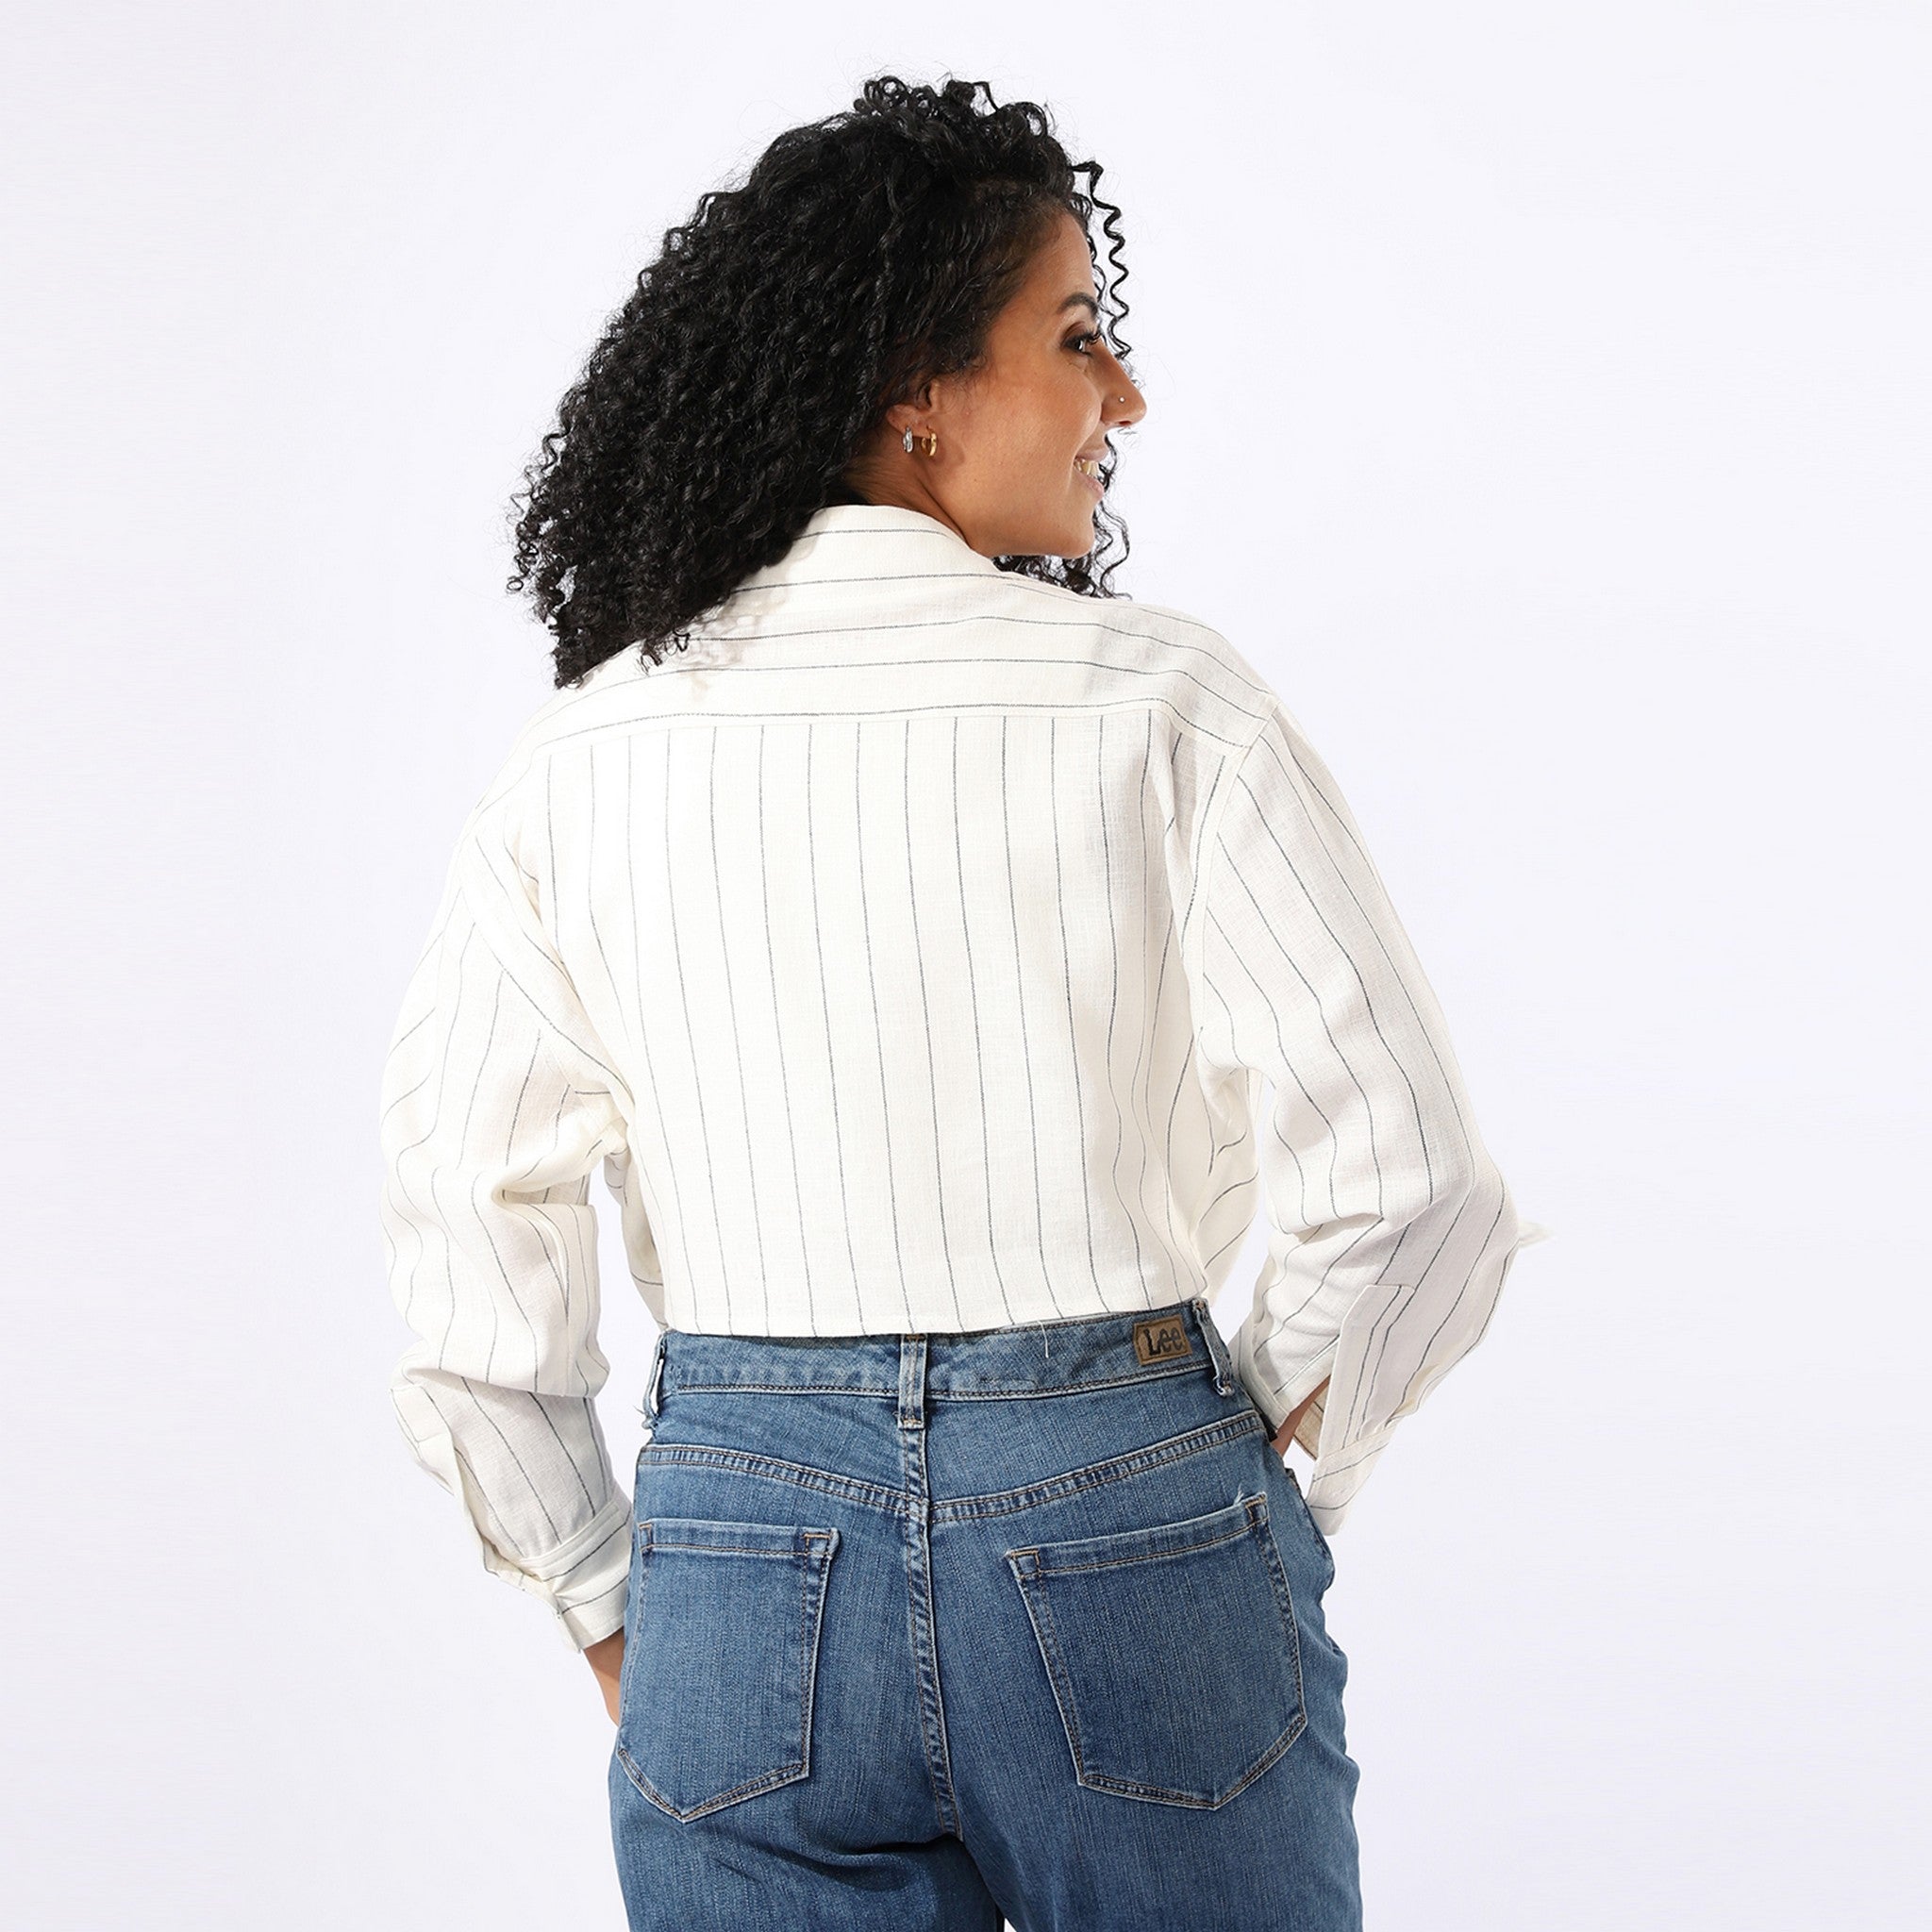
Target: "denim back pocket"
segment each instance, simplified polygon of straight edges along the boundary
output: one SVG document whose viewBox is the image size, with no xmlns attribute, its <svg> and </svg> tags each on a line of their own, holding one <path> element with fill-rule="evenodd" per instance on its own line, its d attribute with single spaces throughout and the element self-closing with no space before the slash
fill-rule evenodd
<svg viewBox="0 0 1932 1932">
<path fill-rule="evenodd" d="M 1006 1557 L 1031 1621 L 1071 1750 L 1075 1776 L 1082 1786 L 1152 1802 L 1213 1808 L 1227 1802 L 1281 1757 L 1307 1725 L 1298 1631 L 1288 1581 L 1271 1531 L 1268 1498 L 1258 1493 L 1186 1521 L 1008 1550 Z"/>
<path fill-rule="evenodd" d="M 659 1516 L 636 1523 L 633 1602 L 622 1666 L 616 1756 L 641 1795 L 676 1819 L 692 1819 L 808 1776 L 818 1646 L 829 1569 L 840 1541 L 837 1529 Z"/>
</svg>

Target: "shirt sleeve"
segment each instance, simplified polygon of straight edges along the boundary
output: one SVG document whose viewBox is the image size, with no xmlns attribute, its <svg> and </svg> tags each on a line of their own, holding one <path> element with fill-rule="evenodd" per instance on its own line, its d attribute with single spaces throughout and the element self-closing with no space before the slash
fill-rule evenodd
<svg viewBox="0 0 1932 1932">
<path fill-rule="evenodd" d="M 628 1158 L 622 1091 L 547 940 L 509 849 L 466 829 L 391 1040 L 381 1083 L 382 1219 L 393 1300 L 415 1337 L 391 1379 L 394 1409 L 415 1457 L 458 1503 L 486 1569 L 547 1604 L 568 1646 L 579 1650 L 622 1627 L 631 1549 L 631 1499 L 615 1485 L 594 1403 L 609 1366 L 597 1345 L 599 1288 L 591 1174 L 601 1158 L 613 1187 Z"/>
<path fill-rule="evenodd" d="M 1397 1424 L 1482 1337 L 1515 1252 L 1550 1230 L 1519 1221 L 1509 1189 L 1483 1144 L 1440 1008 L 1338 786 L 1289 711 L 1271 692 L 1260 730 L 1224 770 L 1209 808 L 1196 941 L 1202 996 L 1196 1046 L 1216 1076 L 1248 1079 L 1257 1117 L 1258 1162 L 1270 1230 L 1267 1257 L 1231 1351 L 1241 1378 L 1274 1428 L 1325 1381 L 1295 1437 L 1315 1458 L 1305 1496 L 1324 1534 L 1336 1530 Z"/>
</svg>

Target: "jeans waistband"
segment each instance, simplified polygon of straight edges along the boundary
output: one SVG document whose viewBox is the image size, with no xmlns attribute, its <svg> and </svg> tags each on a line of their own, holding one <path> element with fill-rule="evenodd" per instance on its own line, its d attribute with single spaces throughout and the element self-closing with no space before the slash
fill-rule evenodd
<svg viewBox="0 0 1932 1932">
<path fill-rule="evenodd" d="M 658 1332 L 645 1400 L 649 1414 L 657 1415 L 660 1391 L 738 1390 L 777 1393 L 851 1393 L 905 1401 L 909 1391 L 942 1399 L 992 1399 L 1029 1396 L 1060 1389 L 1103 1387 L 1183 1374 L 1208 1373 L 1223 1395 L 1238 1387 L 1225 1344 L 1202 1296 L 1160 1307 L 968 1331 L 811 1337 L 746 1336 L 666 1329 Z"/>
</svg>

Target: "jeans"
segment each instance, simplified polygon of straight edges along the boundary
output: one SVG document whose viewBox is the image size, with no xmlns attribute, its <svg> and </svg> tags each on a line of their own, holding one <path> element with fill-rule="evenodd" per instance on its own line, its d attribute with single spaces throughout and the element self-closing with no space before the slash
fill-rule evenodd
<svg viewBox="0 0 1932 1932">
<path fill-rule="evenodd" d="M 639 1456 L 619 1722 L 608 1774 L 614 1851 L 631 1932 L 996 1932 L 1004 1917 L 1019 1932 L 1338 1932 L 1361 1925 L 1353 1801 L 1359 1770 L 1344 1750 L 1345 1657 L 1323 1624 L 1333 1559 L 1201 1299 L 1156 1310 L 961 1333 L 768 1339 L 665 1330 L 654 1359 L 647 1439 Z"/>
</svg>

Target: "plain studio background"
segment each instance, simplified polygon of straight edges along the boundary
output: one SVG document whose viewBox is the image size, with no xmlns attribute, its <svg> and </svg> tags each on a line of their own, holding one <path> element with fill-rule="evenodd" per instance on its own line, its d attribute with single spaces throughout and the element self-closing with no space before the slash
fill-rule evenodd
<svg viewBox="0 0 1932 1932">
<path fill-rule="evenodd" d="M 611 1732 L 591 1677 L 532 1604 L 484 1574 L 392 1421 L 385 1379 L 408 1338 L 389 1300 L 376 1212 L 379 1060 L 461 819 L 549 683 L 545 635 L 508 595 L 506 503 L 564 387 L 664 230 L 786 125 L 841 108 L 878 68 L 1046 100 L 1126 214 L 1130 342 L 1150 405 L 1118 484 L 1135 546 L 1123 585 L 1223 628 L 1277 686 L 1343 784 L 1446 1010 L 1487 1141 L 1549 1241 L 1522 1257 L 1487 1339 L 1407 1424 L 1336 1541 L 1369 1924 L 1379 1931 L 1924 1924 L 1925 1382 L 1924 905 L 1927 471 L 1926 16 L 1878 4 L 980 8 L 972 20 L 847 3 L 733 16 L 660 6 L 72 7 L 10 22 L 7 474 L 10 1052 L 7 1896 L 18 1926 L 623 1928 L 604 1799 Z M 628 1288 L 605 1205 L 606 1432 L 627 1481 L 653 1327 Z M 1258 1224 L 1215 1312 L 1234 1327 L 1262 1256 Z"/>
</svg>

